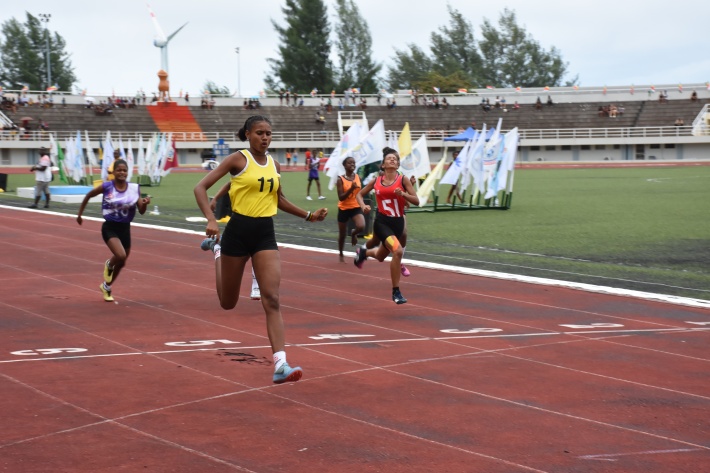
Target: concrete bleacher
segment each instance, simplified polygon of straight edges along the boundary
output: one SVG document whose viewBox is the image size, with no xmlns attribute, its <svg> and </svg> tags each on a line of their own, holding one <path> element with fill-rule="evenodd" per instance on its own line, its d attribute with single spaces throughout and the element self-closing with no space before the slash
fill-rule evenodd
<svg viewBox="0 0 710 473">
<path fill-rule="evenodd" d="M 674 100 L 663 103 L 653 100 L 648 101 L 555 103 L 551 106 L 543 105 L 539 111 L 533 104 L 523 104 L 516 111 L 509 102 L 506 113 L 502 108 L 493 108 L 486 113 L 479 105 L 452 105 L 445 109 L 428 108 L 423 106 L 403 106 L 390 109 L 385 106 L 369 105 L 365 111 L 370 126 L 380 119 L 384 120 L 386 129 L 399 131 L 408 121 L 411 131 L 442 132 L 451 135 L 475 122 L 479 129 L 484 123 L 489 127 L 495 126 L 499 118 L 503 118 L 503 128 L 538 129 L 661 127 L 672 126 L 677 118 L 682 118 L 686 125 L 690 125 L 707 101 Z M 150 105 L 131 109 L 115 108 L 111 115 L 96 115 L 93 110 L 77 104 L 47 108 L 36 106 L 22 107 L 16 112 L 4 112 L 18 126 L 23 117 L 31 117 L 30 127 L 35 130 L 42 120 L 48 123 L 50 131 L 74 132 L 80 130 L 99 132 L 110 130 L 112 134 L 184 130 L 166 130 L 164 125 L 159 126 L 149 112 Z M 235 133 L 249 116 L 256 114 L 269 116 L 276 132 L 337 132 L 337 108 L 325 116 L 327 122 L 323 125 L 315 123 L 315 113 L 319 110 L 318 106 L 293 107 L 270 105 L 255 110 L 234 106 L 218 106 L 209 110 L 198 106 L 189 106 L 189 110 L 203 132 Z M 599 116 L 598 107 L 611 103 L 624 108 L 624 113 L 616 118 Z M 361 110 L 357 107 L 345 107 L 346 111 Z M 187 106 L 180 104 L 175 106 L 179 109 Z"/>
<path fill-rule="evenodd" d="M 41 121 L 45 121 L 49 127 L 49 131 L 73 131 L 82 130 L 93 131 L 130 132 L 142 131 L 147 132 L 159 131 L 157 126 L 144 106 L 130 109 L 115 108 L 110 115 L 97 115 L 93 110 L 77 104 L 67 104 L 66 106 L 56 105 L 47 109 L 37 105 L 18 108 L 17 112 L 5 112 L 10 119 L 19 126 L 25 116 L 32 118 L 30 129 L 36 129 Z"/>
</svg>

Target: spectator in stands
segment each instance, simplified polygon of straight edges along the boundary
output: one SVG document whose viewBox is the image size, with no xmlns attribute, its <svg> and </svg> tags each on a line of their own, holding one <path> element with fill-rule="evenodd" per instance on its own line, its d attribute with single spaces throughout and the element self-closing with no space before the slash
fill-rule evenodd
<svg viewBox="0 0 710 473">
<path fill-rule="evenodd" d="M 609 117 L 612 118 L 617 118 L 617 114 L 618 110 L 615 104 L 611 104 L 609 107 Z"/>
<path fill-rule="evenodd" d="M 443 109 L 447 109 L 449 105 L 448 101 L 447 101 L 446 97 L 443 97 L 441 102 L 441 106 Z"/>
<path fill-rule="evenodd" d="M 185 92 L 184 98 L 186 103 L 189 104 L 189 93 L 187 92 Z"/>
<path fill-rule="evenodd" d="M 692 101 L 696 101 L 698 100 L 698 96 L 696 91 L 694 89 L 692 93 L 691 92 L 690 100 Z"/>
<path fill-rule="evenodd" d="M 317 124 L 324 125 L 325 123 L 325 117 L 323 112 L 321 108 L 320 110 L 315 112 L 315 123 Z"/>
<path fill-rule="evenodd" d="M 519 101 L 515 101 L 515 104 L 514 102 L 513 108 L 514 110 L 518 110 L 520 107 L 519 103 L 517 102 Z"/>
<path fill-rule="evenodd" d="M 554 105 L 554 103 L 550 95 L 548 95 L 547 101 L 547 105 L 550 106 Z"/>
<path fill-rule="evenodd" d="M 684 126 L 684 120 L 681 118 L 677 118 L 674 124 L 674 126 Z"/>
<path fill-rule="evenodd" d="M 541 110 L 542 108 L 542 103 L 540 97 L 538 97 L 535 104 L 535 109 L 537 110 Z"/>
</svg>

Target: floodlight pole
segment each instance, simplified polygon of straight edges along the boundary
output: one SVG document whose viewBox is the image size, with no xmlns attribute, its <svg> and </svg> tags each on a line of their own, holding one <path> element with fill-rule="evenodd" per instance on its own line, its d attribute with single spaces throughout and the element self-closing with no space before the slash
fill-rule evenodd
<svg viewBox="0 0 710 473">
<path fill-rule="evenodd" d="M 240 77 L 240 47 L 236 47 L 235 50 L 237 54 L 238 60 L 238 82 L 237 97 L 241 97 Z"/>
<path fill-rule="evenodd" d="M 38 15 L 40 19 L 45 25 L 46 52 L 47 70 L 47 88 L 51 87 L 52 81 L 51 74 L 51 70 L 50 51 L 49 42 L 48 23 L 51 18 L 51 14 L 42 14 L 42 13 Z"/>
</svg>

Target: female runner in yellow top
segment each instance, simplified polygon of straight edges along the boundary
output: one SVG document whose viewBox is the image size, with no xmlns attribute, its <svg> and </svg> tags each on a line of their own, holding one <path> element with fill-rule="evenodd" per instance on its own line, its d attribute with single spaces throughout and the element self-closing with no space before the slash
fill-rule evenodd
<svg viewBox="0 0 710 473">
<path fill-rule="evenodd" d="M 321 221 L 327 216 L 327 208 L 322 208 L 312 212 L 301 209 L 286 199 L 280 186 L 280 166 L 268 152 L 272 133 L 270 120 L 263 116 L 250 116 L 238 133 L 240 140 L 249 142 L 249 147 L 228 156 L 195 186 L 194 191 L 197 203 L 207 220 L 206 233 L 208 239 L 201 245 L 203 249 L 212 249 L 215 255 L 216 287 L 221 307 L 228 311 L 236 306 L 245 265 L 250 258 L 261 292 L 261 300 L 266 315 L 267 331 L 272 348 L 275 368 L 273 383 L 281 383 L 300 380 L 303 370 L 299 367 L 292 368 L 286 363 L 284 325 L 279 303 L 279 289 L 281 274 L 280 257 L 276 241 L 272 217 L 276 214 L 278 209 L 310 221 Z M 229 192 L 233 213 L 223 235 L 219 237 L 219 227 L 208 200 L 207 190 L 229 172 L 231 179 Z"/>
</svg>

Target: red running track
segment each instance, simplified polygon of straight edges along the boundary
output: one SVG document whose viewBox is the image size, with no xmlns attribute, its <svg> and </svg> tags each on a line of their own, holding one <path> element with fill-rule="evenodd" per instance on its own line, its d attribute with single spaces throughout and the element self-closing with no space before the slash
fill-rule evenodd
<svg viewBox="0 0 710 473">
<path fill-rule="evenodd" d="M 132 256 L 113 289 L 118 304 L 104 303 L 98 290 L 107 250 L 100 237 L 100 222 L 86 220 L 81 228 L 71 217 L 0 207 L 0 419 L 0 470 L 11 472 L 215 472 L 238 471 L 267 472 L 635 472 L 710 472 L 710 310 L 639 299 L 480 277 L 413 266 L 401 289 L 410 302 L 400 307 L 391 302 L 387 266 L 369 260 L 361 271 L 328 253 L 283 247 L 281 251 L 283 271 L 281 302 L 286 321 L 289 363 L 303 366 L 304 378 L 297 383 L 274 386 L 262 306 L 248 298 L 248 277 L 236 310 L 221 311 L 215 297 L 212 256 L 198 250 L 199 235 L 134 226 Z"/>
</svg>

